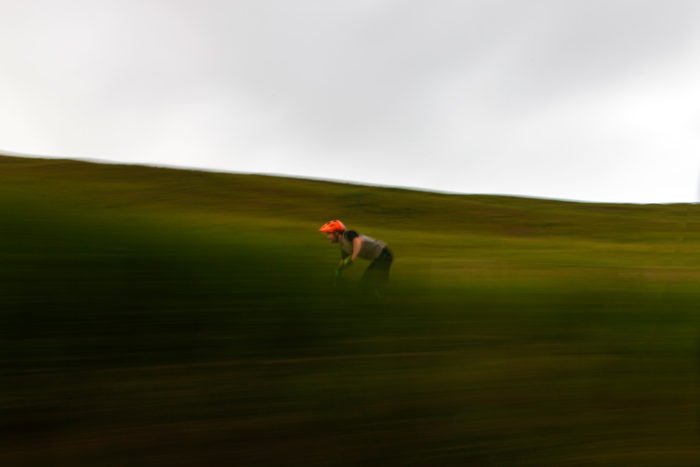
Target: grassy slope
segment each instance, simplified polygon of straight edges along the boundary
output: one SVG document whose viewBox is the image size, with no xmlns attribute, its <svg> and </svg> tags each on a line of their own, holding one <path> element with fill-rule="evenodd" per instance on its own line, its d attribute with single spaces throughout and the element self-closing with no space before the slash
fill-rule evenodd
<svg viewBox="0 0 700 467">
<path fill-rule="evenodd" d="M 697 206 L 681 205 L 622 205 L 577 203 L 494 196 L 460 196 L 272 177 L 196 172 L 63 161 L 0 157 L 1 265 L 0 304 L 5 323 L 0 340 L 7 391 L 2 394 L 0 462 L 10 465 L 75 465 L 77 459 L 99 465 L 190 465 L 194 462 L 329 465 L 380 463 L 435 465 L 695 465 L 697 455 L 696 308 L 700 270 Z M 393 291 L 386 306 L 358 303 L 351 291 L 330 289 L 328 278 L 338 253 L 315 231 L 320 223 L 335 216 L 390 243 L 396 254 Z M 351 285 L 360 271 L 356 266 L 349 279 Z"/>
</svg>

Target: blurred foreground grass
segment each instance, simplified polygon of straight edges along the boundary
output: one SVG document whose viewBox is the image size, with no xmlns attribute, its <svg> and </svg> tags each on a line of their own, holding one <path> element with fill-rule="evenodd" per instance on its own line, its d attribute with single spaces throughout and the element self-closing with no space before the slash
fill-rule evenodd
<svg viewBox="0 0 700 467">
<path fill-rule="evenodd" d="M 698 311 L 700 264 L 696 206 L 601 205 L 485 196 L 453 196 L 297 180 L 0 157 L 0 377 L 0 466 L 368 465 L 695 466 L 700 458 L 698 431 Z M 336 217 L 389 242 L 396 254 L 391 291 L 384 305 L 359 299 L 352 287 L 365 264 L 355 266 L 343 288 L 333 288 L 330 281 L 338 253 L 316 230 L 321 222 Z"/>
</svg>

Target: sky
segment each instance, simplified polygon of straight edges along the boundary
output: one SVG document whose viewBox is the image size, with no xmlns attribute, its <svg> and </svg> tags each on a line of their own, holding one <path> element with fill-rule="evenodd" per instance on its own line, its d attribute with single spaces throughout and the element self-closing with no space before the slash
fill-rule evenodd
<svg viewBox="0 0 700 467">
<path fill-rule="evenodd" d="M 268 173 L 461 193 L 486 193 L 587 201 L 655 203 L 698 202 L 700 166 L 700 2 L 693 0 L 227 0 L 0 0 L 0 150 L 24 154 L 251 173 Z"/>
</svg>

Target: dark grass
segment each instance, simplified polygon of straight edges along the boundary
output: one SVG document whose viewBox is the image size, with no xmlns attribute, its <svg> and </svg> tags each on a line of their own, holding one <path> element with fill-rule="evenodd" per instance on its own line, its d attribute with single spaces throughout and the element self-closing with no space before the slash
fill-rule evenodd
<svg viewBox="0 0 700 467">
<path fill-rule="evenodd" d="M 73 465 L 137 466 L 242 465 L 602 465 L 638 466 L 697 465 L 698 447 L 698 242 L 692 226 L 695 206 L 621 206 L 491 197 L 461 197 L 293 180 L 64 162 L 0 158 L 0 245 L 0 371 L 0 464 L 16 466 Z M 315 230 L 322 221 L 345 215 L 395 248 L 394 280 L 383 303 L 360 296 L 355 288 L 362 265 L 355 265 L 341 287 L 332 287 L 332 269 L 338 254 Z"/>
</svg>

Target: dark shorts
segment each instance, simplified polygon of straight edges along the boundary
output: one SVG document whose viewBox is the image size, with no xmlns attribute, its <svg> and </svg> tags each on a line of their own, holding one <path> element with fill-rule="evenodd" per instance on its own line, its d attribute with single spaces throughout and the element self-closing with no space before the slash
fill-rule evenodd
<svg viewBox="0 0 700 467">
<path fill-rule="evenodd" d="M 363 275 L 363 281 L 368 285 L 380 286 L 385 285 L 388 281 L 390 269 L 394 258 L 393 254 L 389 248 L 385 247 L 377 258 L 374 259 L 368 266 Z"/>
</svg>

